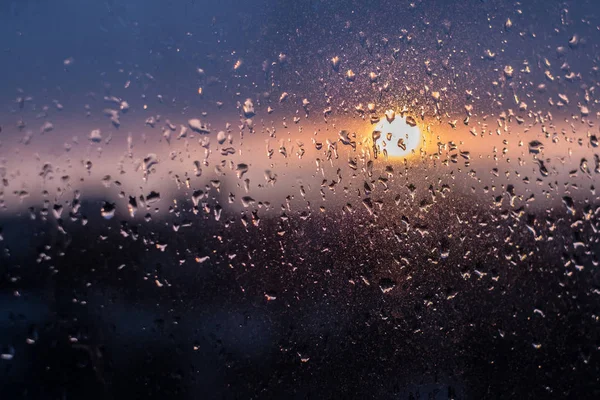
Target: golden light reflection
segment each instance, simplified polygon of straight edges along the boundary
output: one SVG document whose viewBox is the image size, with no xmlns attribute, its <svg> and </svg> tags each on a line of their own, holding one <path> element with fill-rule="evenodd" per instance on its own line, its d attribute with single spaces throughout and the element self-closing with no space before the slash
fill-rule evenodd
<svg viewBox="0 0 600 400">
<path fill-rule="evenodd" d="M 395 118 L 382 118 L 380 122 L 374 127 L 373 134 L 373 140 L 376 151 L 384 157 L 391 158 L 404 158 L 411 155 L 419 147 L 421 139 L 421 133 L 419 128 L 416 123 L 412 123 L 410 117 L 395 116 Z"/>
</svg>

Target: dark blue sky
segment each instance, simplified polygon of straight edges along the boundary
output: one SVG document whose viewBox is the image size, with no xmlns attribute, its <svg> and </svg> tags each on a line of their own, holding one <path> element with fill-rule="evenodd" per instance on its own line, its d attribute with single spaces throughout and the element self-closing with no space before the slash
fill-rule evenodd
<svg viewBox="0 0 600 400">
<path fill-rule="evenodd" d="M 331 80 L 328 64 L 332 56 L 341 55 L 343 69 L 350 68 L 362 75 L 379 68 L 383 77 L 401 80 L 412 86 L 457 84 L 456 89 L 447 95 L 462 93 L 464 89 L 487 88 L 497 76 L 493 69 L 528 60 L 533 64 L 545 57 L 555 60 L 556 46 L 565 45 L 573 34 L 590 37 L 595 34 L 596 8 L 591 1 L 566 3 L 570 25 L 561 25 L 561 2 L 527 1 L 522 6 L 500 0 L 455 2 L 438 1 L 433 8 L 423 1 L 407 2 L 381 1 L 367 2 L 326 1 L 287 2 L 264 0 L 248 2 L 244 1 L 96 1 L 64 0 L 51 2 L 27 0 L 3 2 L 0 8 L 0 46 L 3 56 L 0 72 L 5 81 L 0 99 L 4 112 L 17 95 L 17 87 L 34 97 L 58 98 L 67 105 L 70 97 L 76 105 L 87 92 L 101 92 L 123 84 L 128 73 L 141 95 L 175 97 L 194 103 L 197 86 L 214 85 L 218 90 L 206 90 L 205 100 L 235 100 L 237 93 L 247 96 L 276 88 L 311 98 L 323 105 L 325 94 L 348 98 L 374 95 L 366 79 L 349 88 L 341 81 Z M 568 54 L 572 70 L 588 73 L 593 61 L 584 51 Z M 448 59 L 450 68 L 462 74 L 451 83 L 442 71 L 443 59 Z M 394 47 L 399 50 L 398 62 L 392 66 L 384 61 Z M 480 59 L 487 48 L 498 54 L 493 62 Z M 505 33 L 502 29 L 507 17 L 514 21 L 513 32 Z M 405 28 L 413 38 L 409 46 L 399 39 Z M 231 69 L 237 59 L 245 61 L 238 74 Z M 429 60 L 434 74 L 424 75 L 424 62 Z M 280 53 L 286 54 L 288 62 L 274 66 Z M 75 63 L 65 69 L 63 61 L 71 56 Z M 195 72 L 198 66 L 207 72 L 203 79 Z M 535 69 L 531 81 L 544 79 Z M 156 79 L 151 82 L 142 76 L 147 72 Z M 583 16 L 592 22 L 581 22 Z"/>
</svg>

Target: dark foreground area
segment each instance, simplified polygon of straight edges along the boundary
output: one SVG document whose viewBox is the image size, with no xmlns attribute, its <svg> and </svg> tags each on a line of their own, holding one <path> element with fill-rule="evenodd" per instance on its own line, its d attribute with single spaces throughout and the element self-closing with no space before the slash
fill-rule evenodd
<svg viewBox="0 0 600 400">
<path fill-rule="evenodd" d="M 403 224 L 361 213 L 262 218 L 258 226 L 240 224 L 238 215 L 223 215 L 219 222 L 201 213 L 172 215 L 163 220 L 122 223 L 118 216 L 108 221 L 91 218 L 87 225 L 64 219 L 61 233 L 54 218 L 32 220 L 26 216 L 3 220 L 0 321 L 2 399 L 95 399 L 146 398 L 163 399 L 232 398 L 380 398 L 384 399 L 597 398 L 600 394 L 598 351 L 598 275 L 593 254 L 597 250 L 595 222 L 586 221 L 573 235 L 573 216 L 542 216 L 510 214 L 451 209 L 449 204 L 436 203 L 428 214 L 428 224 L 407 218 Z M 540 228 L 534 237 L 527 225 Z M 181 222 L 175 233 L 172 220 Z"/>
</svg>

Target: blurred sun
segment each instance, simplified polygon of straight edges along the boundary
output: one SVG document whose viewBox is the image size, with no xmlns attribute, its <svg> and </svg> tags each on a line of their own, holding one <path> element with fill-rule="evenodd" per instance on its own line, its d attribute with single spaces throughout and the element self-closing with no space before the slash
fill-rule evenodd
<svg viewBox="0 0 600 400">
<path fill-rule="evenodd" d="M 399 157 L 406 157 L 412 154 L 419 146 L 421 135 L 419 128 L 412 117 L 406 117 L 396 116 L 392 113 L 386 113 L 386 117 L 382 119 L 375 127 L 373 133 L 373 138 L 374 148 L 378 154 L 388 158 Z"/>
</svg>

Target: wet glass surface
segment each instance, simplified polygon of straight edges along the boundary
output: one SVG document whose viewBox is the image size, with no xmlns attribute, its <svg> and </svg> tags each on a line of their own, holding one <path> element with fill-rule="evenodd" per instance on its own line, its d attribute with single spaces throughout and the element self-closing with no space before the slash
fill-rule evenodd
<svg viewBox="0 0 600 400">
<path fill-rule="evenodd" d="M 598 263 L 600 218 L 598 133 L 600 58 L 600 9 L 596 1 L 323 1 L 156 1 L 7 0 L 0 3 L 0 179 L 0 399 L 390 398 L 394 399 L 599 398 L 600 282 Z"/>
</svg>

